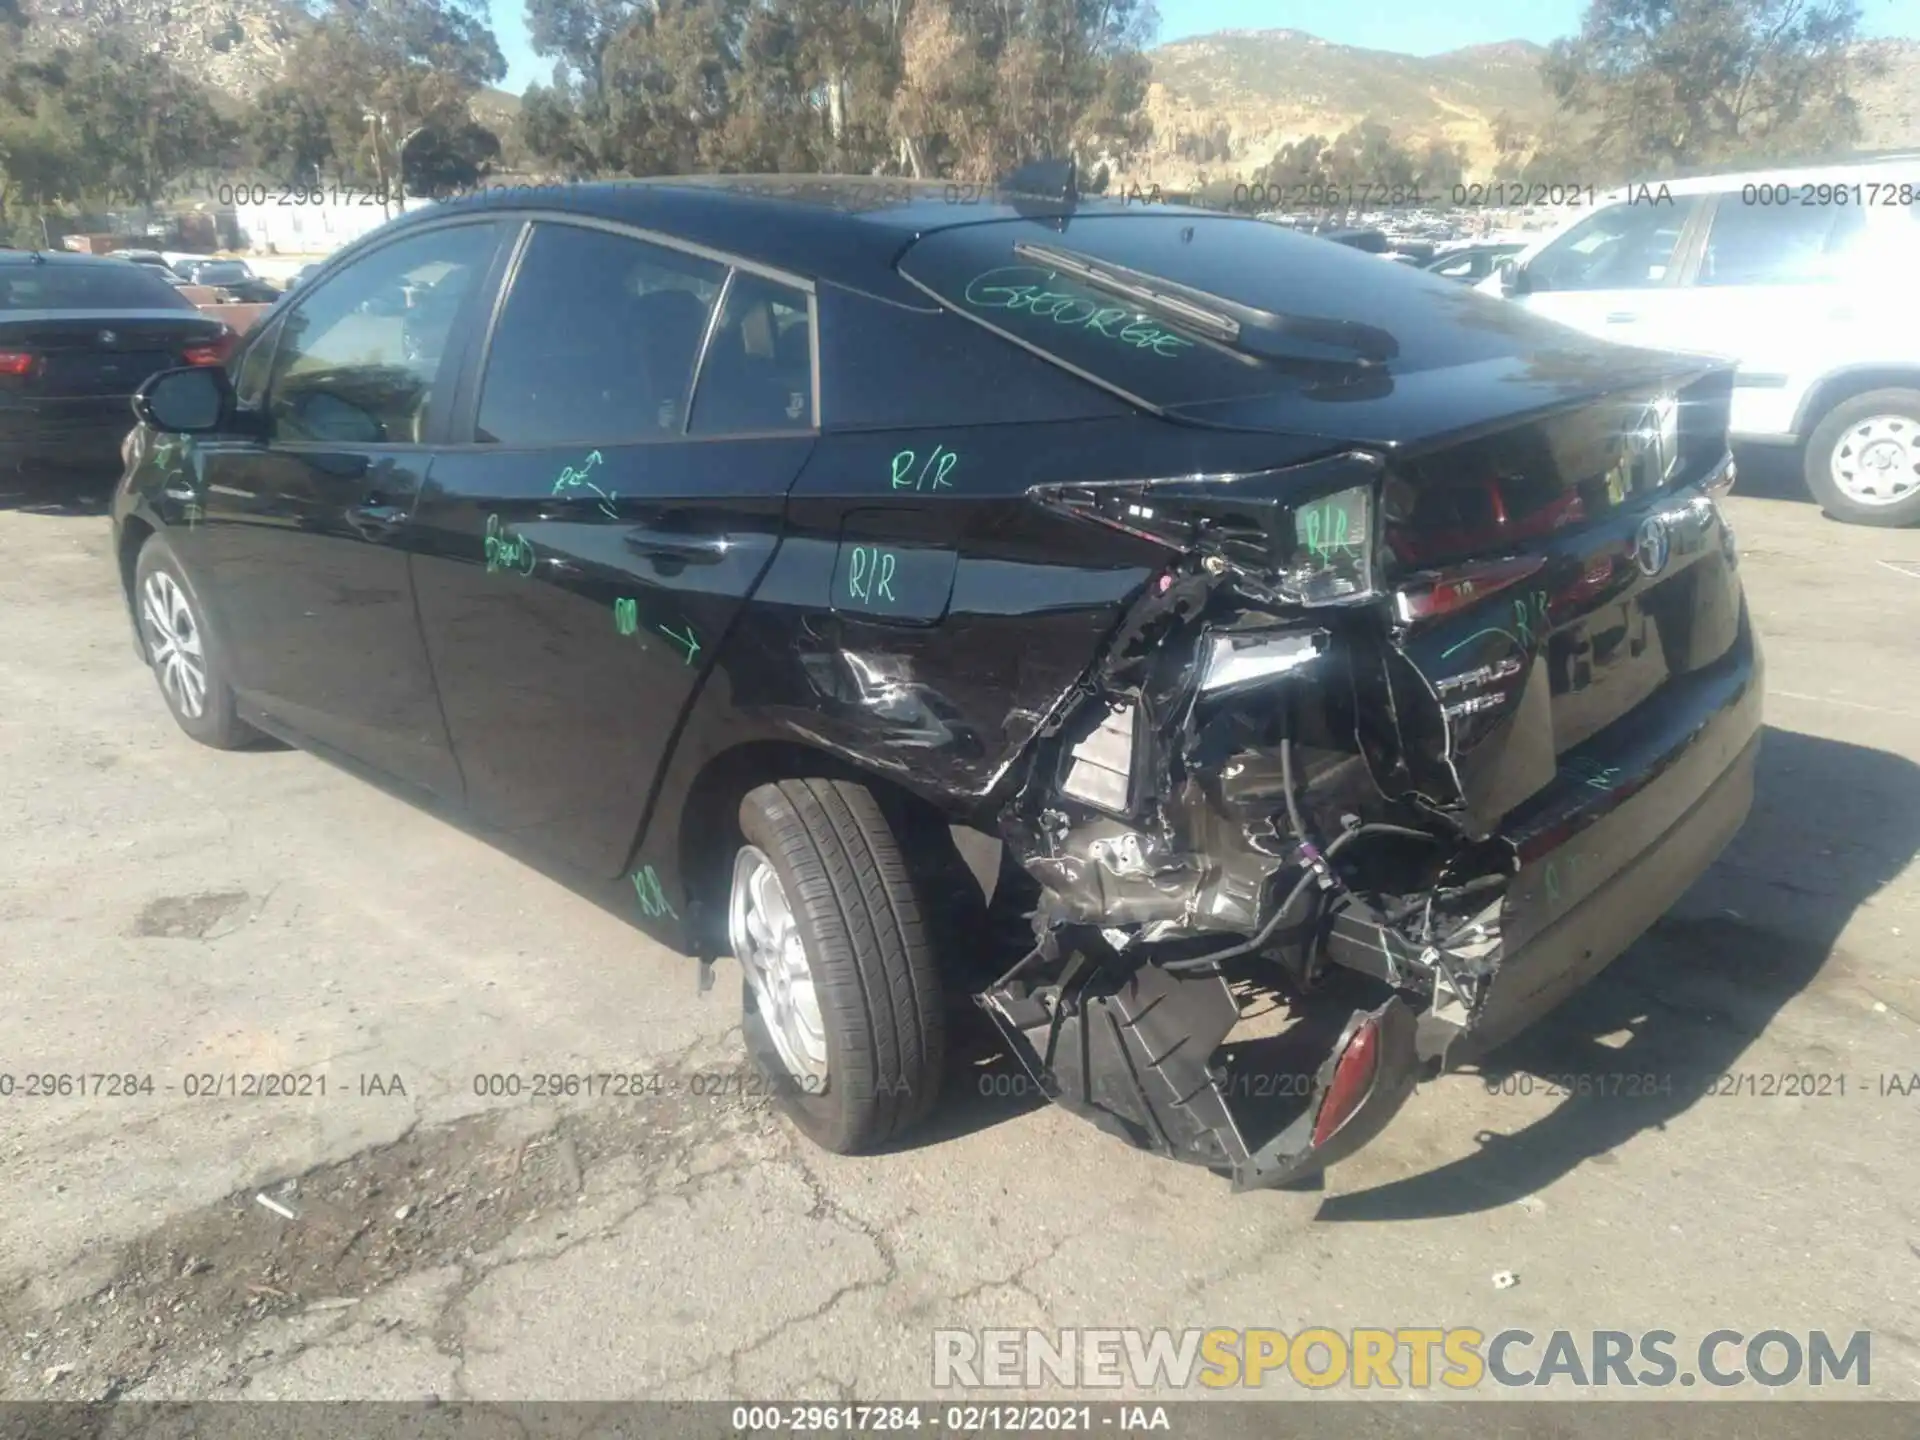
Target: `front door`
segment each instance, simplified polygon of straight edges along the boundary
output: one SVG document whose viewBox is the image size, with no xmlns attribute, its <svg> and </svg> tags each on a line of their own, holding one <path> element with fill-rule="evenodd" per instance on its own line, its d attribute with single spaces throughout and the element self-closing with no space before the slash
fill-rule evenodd
<svg viewBox="0 0 1920 1440">
<path fill-rule="evenodd" d="M 786 492 L 815 443 L 808 292 L 599 226 L 542 222 L 529 226 L 487 354 L 472 365 L 459 431 L 468 441 L 438 454 L 419 518 L 426 540 L 414 564 L 422 621 L 473 819 L 589 875 L 619 874 L 684 713 L 779 544 Z"/>
<path fill-rule="evenodd" d="M 301 299 L 261 341 L 272 345 L 261 394 L 254 398 L 253 438 L 228 437 L 196 443 L 183 550 L 232 652 L 235 688 L 243 702 L 302 739 L 386 775 L 456 799 L 461 788 L 439 709 L 412 593 L 407 553 L 417 540 L 416 510 L 432 466 L 436 397 L 443 405 L 467 308 L 477 296 L 503 227 L 490 221 L 412 232 L 353 261 Z"/>
</svg>

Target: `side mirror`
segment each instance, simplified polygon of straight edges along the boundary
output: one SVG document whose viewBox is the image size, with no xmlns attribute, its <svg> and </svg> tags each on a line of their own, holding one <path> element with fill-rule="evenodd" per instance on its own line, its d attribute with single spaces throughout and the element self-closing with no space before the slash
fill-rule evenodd
<svg viewBox="0 0 1920 1440">
<path fill-rule="evenodd" d="M 1528 288 L 1525 270 L 1513 256 L 1505 256 L 1498 261 L 1496 267 L 1502 294 L 1508 296 L 1528 293 Z"/>
<path fill-rule="evenodd" d="M 199 434 L 217 430 L 231 412 L 233 396 L 226 370 L 217 366 L 193 366 L 163 371 L 149 378 L 132 398 L 135 418 L 157 430 L 171 434 Z"/>
</svg>

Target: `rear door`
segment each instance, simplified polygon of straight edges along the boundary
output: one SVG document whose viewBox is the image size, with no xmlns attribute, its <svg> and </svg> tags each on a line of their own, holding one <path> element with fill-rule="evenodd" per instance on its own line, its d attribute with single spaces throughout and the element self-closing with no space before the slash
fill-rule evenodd
<svg viewBox="0 0 1920 1440">
<path fill-rule="evenodd" d="M 427 542 L 414 564 L 422 621 L 474 818 L 589 874 L 613 876 L 623 868 L 652 788 L 687 706 L 779 544 L 786 492 L 814 445 L 813 298 L 809 282 L 738 266 L 711 254 L 595 223 L 541 219 L 524 227 L 489 342 L 465 381 L 459 444 L 438 457 L 421 519 Z"/>
</svg>

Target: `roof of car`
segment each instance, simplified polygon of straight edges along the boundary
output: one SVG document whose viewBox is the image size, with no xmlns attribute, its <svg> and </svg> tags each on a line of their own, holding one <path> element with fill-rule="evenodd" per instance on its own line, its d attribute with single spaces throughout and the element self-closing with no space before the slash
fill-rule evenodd
<svg viewBox="0 0 1920 1440">
<path fill-rule="evenodd" d="M 1675 195 L 1714 193 L 1740 189 L 1747 185 L 1855 184 L 1893 175 L 1920 178 L 1920 153 L 1905 153 L 1817 165 L 1742 172 L 1732 172 L 1670 180 L 1653 180 L 1645 183 L 1656 191 L 1662 186 Z M 1611 190 L 1599 198 L 1603 201 L 1619 198 L 1639 189 L 1638 183 Z"/>
<path fill-rule="evenodd" d="M 1015 195 L 986 185 L 876 177 L 812 175 L 726 175 L 499 187 L 411 211 L 394 225 L 414 225 L 455 213 L 505 209 L 558 211 L 617 221 L 744 257 L 775 268 L 856 286 L 894 283 L 893 266 L 907 244 L 930 232 L 966 225 L 1054 215 L 1064 208 L 1059 200 Z M 1248 219 L 1167 204 L 1082 197 L 1073 204 L 1074 215 L 1190 213 L 1220 219 Z"/>
<path fill-rule="evenodd" d="M 125 262 L 111 254 L 93 255 L 61 250 L 0 250 L 0 264 L 51 264 L 77 266 L 106 266 L 124 267 Z"/>
</svg>

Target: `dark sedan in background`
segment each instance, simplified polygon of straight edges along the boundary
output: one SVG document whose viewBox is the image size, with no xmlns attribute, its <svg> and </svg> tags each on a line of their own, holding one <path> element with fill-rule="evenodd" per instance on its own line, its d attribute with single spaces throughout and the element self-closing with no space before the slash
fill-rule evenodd
<svg viewBox="0 0 1920 1440">
<path fill-rule="evenodd" d="M 182 366 L 222 365 L 236 336 L 229 326 L 201 313 L 156 271 L 115 258 L 63 253 L 0 251 L 0 466 L 109 471 L 119 463 L 121 443 L 134 424 L 129 398 L 154 373 Z"/>
<path fill-rule="evenodd" d="M 1624 951 L 1722 850 L 1750 806 L 1762 670 L 1718 493 L 1729 483 L 1730 366 L 1606 344 L 1460 286 L 1255 219 L 1027 192 L 960 209 L 935 184 L 731 177 L 586 186 L 436 204 L 364 239 L 256 327 L 226 369 L 179 370 L 148 383 L 111 516 L 136 641 L 182 729 L 221 749 L 274 733 L 453 816 L 694 955 L 740 959 L 747 1047 L 801 1129 L 837 1152 L 882 1145 L 927 1115 L 943 1078 L 947 996 L 973 998 L 1044 1093 L 1121 1137 L 1261 1187 L 1309 1174 L 1365 1143 L 1426 1076 L 1516 1032 Z M 969 829 L 1004 844 L 989 897 L 955 858 Z M 995 962 L 1002 921 L 1023 943 Z"/>
</svg>

